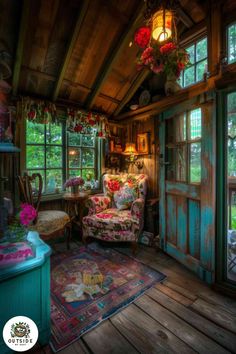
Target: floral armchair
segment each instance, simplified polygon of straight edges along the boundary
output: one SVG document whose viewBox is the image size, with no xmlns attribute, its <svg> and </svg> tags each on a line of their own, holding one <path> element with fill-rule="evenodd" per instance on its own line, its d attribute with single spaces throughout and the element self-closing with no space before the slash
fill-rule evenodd
<svg viewBox="0 0 236 354">
<path fill-rule="evenodd" d="M 83 240 L 85 241 L 87 237 L 92 237 L 106 241 L 119 241 L 117 242 L 128 241 L 134 243 L 135 245 L 142 230 L 144 221 L 144 208 L 147 189 L 147 176 L 143 174 L 129 174 L 115 175 L 105 174 L 103 177 L 103 189 L 104 195 L 95 195 L 90 197 L 87 202 L 88 210 L 89 208 L 88 215 L 84 217 L 82 221 L 83 227 Z"/>
</svg>

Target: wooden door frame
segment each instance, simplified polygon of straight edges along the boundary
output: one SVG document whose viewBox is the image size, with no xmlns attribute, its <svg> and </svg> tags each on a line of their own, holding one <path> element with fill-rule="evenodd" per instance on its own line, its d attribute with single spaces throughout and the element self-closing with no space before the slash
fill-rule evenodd
<svg viewBox="0 0 236 354">
<path fill-rule="evenodd" d="M 228 214 L 227 211 L 227 167 L 225 162 L 227 155 L 227 107 L 226 103 L 227 95 L 232 92 L 236 92 L 236 83 L 235 85 L 223 90 L 217 92 L 217 124 L 216 128 L 217 150 L 217 156 L 216 173 L 217 177 L 216 184 L 216 234 L 216 281 L 215 288 L 229 295 L 235 296 L 236 292 L 236 284 L 227 279 L 227 254 L 226 250 L 227 246 L 226 237 L 226 233 L 228 228 L 227 223 Z"/>
<path fill-rule="evenodd" d="M 201 208 L 200 257 L 200 261 L 198 265 L 193 263 L 193 268 L 201 278 L 209 283 L 213 283 L 215 280 L 215 154 L 215 99 L 215 95 L 213 91 L 206 94 L 198 96 L 189 101 L 174 107 L 163 113 L 160 118 L 160 165 L 164 167 L 166 162 L 165 147 L 165 120 L 185 111 L 191 110 L 198 107 L 202 108 L 205 113 L 203 113 L 203 122 L 204 126 L 202 138 L 202 149 L 206 154 L 205 159 L 202 155 L 202 174 L 200 190 L 201 200 Z M 168 251 L 166 243 L 166 188 L 162 188 L 165 186 L 165 168 L 160 168 L 160 230 L 161 246 L 164 251 Z M 202 238 L 205 233 L 207 229 L 208 236 L 203 239 Z M 190 259 L 190 256 L 186 256 L 186 265 Z M 185 263 L 182 259 L 183 264 Z"/>
</svg>

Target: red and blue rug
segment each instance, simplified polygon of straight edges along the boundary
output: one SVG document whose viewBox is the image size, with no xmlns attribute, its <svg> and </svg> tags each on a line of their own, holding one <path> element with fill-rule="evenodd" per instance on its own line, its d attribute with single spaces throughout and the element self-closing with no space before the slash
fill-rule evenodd
<svg viewBox="0 0 236 354">
<path fill-rule="evenodd" d="M 131 303 L 148 289 L 165 278 L 165 275 L 148 267 L 140 262 L 109 248 L 103 248 L 94 243 L 89 245 L 72 251 L 54 255 L 51 259 L 51 313 L 52 329 L 51 346 L 54 352 L 59 351 L 78 339 L 83 334 Z"/>
</svg>

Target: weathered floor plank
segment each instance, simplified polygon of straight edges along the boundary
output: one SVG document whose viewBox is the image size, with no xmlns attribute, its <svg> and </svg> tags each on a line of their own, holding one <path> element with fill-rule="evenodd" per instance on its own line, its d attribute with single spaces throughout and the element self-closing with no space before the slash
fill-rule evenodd
<svg viewBox="0 0 236 354">
<path fill-rule="evenodd" d="M 136 305 L 157 321 L 183 341 L 199 353 L 203 354 L 218 353 L 230 353 L 223 348 L 212 340 L 191 326 L 168 310 L 164 308 L 152 299 L 145 295 L 135 301 L 135 305 Z"/>
<path fill-rule="evenodd" d="M 233 353 L 236 353 L 236 336 L 230 332 L 210 321 L 198 314 L 192 311 L 191 309 L 187 308 L 156 289 L 157 288 L 152 288 L 145 293 L 161 305 L 198 330 Z"/>
<path fill-rule="evenodd" d="M 193 300 L 191 300 L 183 295 L 168 287 L 163 284 L 157 284 L 155 287 L 163 293 L 167 295 L 171 298 L 175 300 L 185 306 L 190 306 L 193 302 Z"/>
<path fill-rule="evenodd" d="M 175 284 L 168 280 L 168 277 L 166 281 L 165 279 L 163 282 L 164 285 L 173 290 L 184 296 L 189 299 L 193 301 L 195 301 L 197 298 L 197 296 L 195 295 L 190 291 L 182 287 Z"/>
<path fill-rule="evenodd" d="M 131 305 L 113 317 L 112 316 L 111 321 L 114 325 L 132 344 L 141 353 L 158 353 L 162 352 L 169 353 L 180 353 L 185 354 L 195 353 L 195 351 L 172 333 L 157 322 L 140 309 L 134 305 Z"/>
<path fill-rule="evenodd" d="M 60 354 L 89 354 L 89 352 L 83 343 L 81 339 L 73 343 L 68 347 L 60 351 Z"/>
<path fill-rule="evenodd" d="M 230 330 L 236 334 L 236 316 L 232 315 L 228 312 L 224 311 L 220 306 L 216 307 L 216 306 L 211 304 L 201 299 L 197 299 L 191 306 L 193 309 L 202 315 L 207 318 L 226 329 Z"/>
<path fill-rule="evenodd" d="M 156 259 L 149 263 L 149 266 L 167 275 L 167 280 L 183 288 L 192 292 L 192 294 L 205 300 L 213 304 L 223 306 L 225 310 L 235 315 L 236 315 L 236 301 L 230 298 L 217 293 L 212 289 L 208 285 L 202 281 L 194 274 L 179 264 L 173 259 L 173 263 L 164 264 Z"/>
<path fill-rule="evenodd" d="M 89 348 L 93 353 L 100 354 L 108 354 L 112 353 L 117 354 L 125 353 L 134 354 L 139 353 L 135 349 L 124 336 L 122 336 L 119 332 L 112 324 L 109 320 L 103 322 L 98 326 L 83 336 L 83 339 Z"/>
</svg>

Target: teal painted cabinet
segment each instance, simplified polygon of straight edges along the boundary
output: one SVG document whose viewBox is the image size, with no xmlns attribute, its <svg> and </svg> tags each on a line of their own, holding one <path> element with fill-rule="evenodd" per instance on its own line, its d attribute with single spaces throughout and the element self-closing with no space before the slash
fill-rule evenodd
<svg viewBox="0 0 236 354">
<path fill-rule="evenodd" d="M 169 254 L 197 274 L 204 280 L 212 284 L 215 280 L 215 155 L 215 116 L 214 101 L 211 97 L 207 98 L 203 96 L 194 99 L 165 112 L 161 116 L 160 131 L 160 235 L 162 248 Z"/>
<path fill-rule="evenodd" d="M 36 232 L 29 232 L 28 239 L 33 243 L 35 250 L 35 257 L 29 260 L 25 261 L 4 269 L 0 269 L 0 353 L 4 354 L 12 351 L 5 345 L 2 336 L 2 331 L 5 324 L 9 319 L 15 316 L 26 316 L 32 319 L 38 327 L 39 333 L 39 338 L 38 340 L 41 345 L 48 343 L 50 335 L 50 257 L 51 251 L 50 247 L 41 240 Z"/>
</svg>

